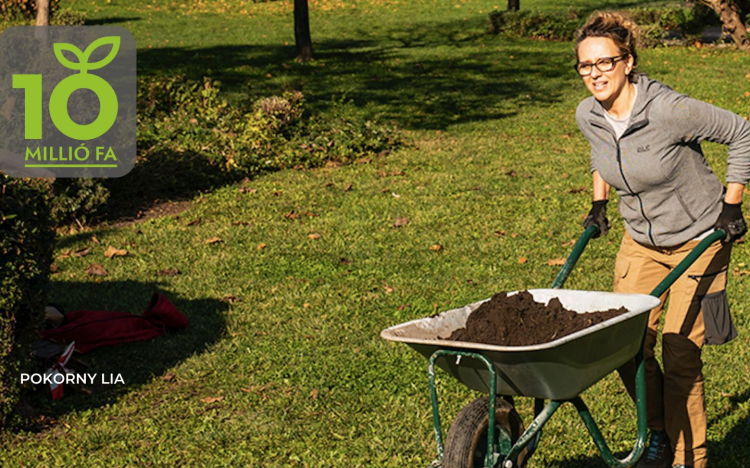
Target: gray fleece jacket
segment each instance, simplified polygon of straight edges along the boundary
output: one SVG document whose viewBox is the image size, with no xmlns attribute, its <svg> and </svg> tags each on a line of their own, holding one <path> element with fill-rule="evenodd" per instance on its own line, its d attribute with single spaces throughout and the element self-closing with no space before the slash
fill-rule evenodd
<svg viewBox="0 0 750 468">
<path fill-rule="evenodd" d="M 591 169 L 598 172 L 606 182 L 615 188 L 619 196 L 619 210 L 624 219 L 626 229 L 635 240 L 642 244 L 661 247 L 673 247 L 694 238 L 712 227 L 721 213 L 724 187 L 705 160 L 700 144 L 704 140 L 728 145 L 728 164 L 726 181 L 746 184 L 750 178 L 750 123 L 735 114 L 679 93 L 659 82 L 641 75 L 636 84 L 638 94 L 631 113 L 630 125 L 618 141 L 604 115 L 605 111 L 600 103 L 592 96 L 582 101 L 577 108 L 576 117 L 578 125 L 591 146 Z"/>
</svg>

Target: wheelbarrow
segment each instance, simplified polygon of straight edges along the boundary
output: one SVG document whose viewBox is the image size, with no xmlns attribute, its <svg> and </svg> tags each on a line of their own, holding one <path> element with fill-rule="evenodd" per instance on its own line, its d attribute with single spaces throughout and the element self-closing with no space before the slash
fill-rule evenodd
<svg viewBox="0 0 750 468">
<path fill-rule="evenodd" d="M 590 225 L 577 242 L 550 289 L 529 290 L 536 302 L 546 302 L 557 297 L 565 308 L 581 313 L 624 307 L 628 312 L 548 343 L 530 346 L 507 347 L 440 339 L 465 325 L 468 315 L 488 299 L 430 317 L 394 326 L 382 331 L 381 338 L 407 344 L 428 359 L 428 374 L 438 458 L 431 464 L 431 468 L 519 468 L 524 466 L 538 446 L 543 427 L 561 405 L 568 402 L 575 407 L 606 463 L 613 468 L 624 468 L 634 465 L 641 458 L 647 436 L 645 374 L 642 346 L 648 320 L 648 312 L 659 304 L 661 296 L 711 244 L 725 237 L 724 231 L 717 230 L 699 243 L 649 295 L 567 290 L 560 290 L 586 245 L 599 228 Z M 636 391 L 637 437 L 632 451 L 623 459 L 615 458 L 579 394 L 634 357 L 636 364 Z M 457 414 L 444 444 L 435 379 L 435 364 L 472 389 L 489 394 L 471 402 Z M 534 419 L 527 429 L 514 407 L 514 395 L 534 398 Z"/>
</svg>

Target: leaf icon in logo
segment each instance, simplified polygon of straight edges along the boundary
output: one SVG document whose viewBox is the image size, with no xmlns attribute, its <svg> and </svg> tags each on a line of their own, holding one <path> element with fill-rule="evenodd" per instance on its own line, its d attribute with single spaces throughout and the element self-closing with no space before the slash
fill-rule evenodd
<svg viewBox="0 0 750 468">
<path fill-rule="evenodd" d="M 73 44 L 65 43 L 55 43 L 53 46 L 54 54 L 58 60 L 64 67 L 75 70 L 80 70 L 83 74 L 88 70 L 94 70 L 102 68 L 111 62 L 116 56 L 119 50 L 120 44 L 120 36 L 107 36 L 98 39 L 91 43 L 83 52 Z M 111 49 L 108 55 L 97 62 L 89 63 L 88 62 L 93 52 L 100 47 L 108 45 L 111 45 Z M 63 51 L 71 52 L 78 59 L 78 63 L 71 62 L 63 55 Z"/>
<path fill-rule="evenodd" d="M 54 53 L 59 62 L 65 67 L 70 69 L 77 70 L 82 70 L 81 63 L 85 63 L 82 56 L 82 51 L 75 46 L 71 44 L 65 43 L 55 43 L 53 46 Z M 74 63 L 69 60 L 63 55 L 63 51 L 71 52 L 74 56 L 78 58 L 78 63 Z"/>
</svg>

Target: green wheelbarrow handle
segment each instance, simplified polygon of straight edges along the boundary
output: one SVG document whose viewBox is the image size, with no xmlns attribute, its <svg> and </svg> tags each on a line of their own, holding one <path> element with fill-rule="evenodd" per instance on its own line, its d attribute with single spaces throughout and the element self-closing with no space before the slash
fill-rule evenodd
<svg viewBox="0 0 750 468">
<path fill-rule="evenodd" d="M 662 296 L 673 284 L 705 251 L 708 247 L 718 240 L 724 239 L 726 235 L 725 231 L 721 229 L 717 230 L 701 241 L 682 262 L 681 261 L 649 295 L 657 297 Z"/>
<path fill-rule="evenodd" d="M 698 257 L 703 254 L 708 247 L 718 240 L 723 239 L 726 235 L 724 230 L 718 229 L 701 241 L 681 263 L 677 265 L 673 271 L 649 294 L 658 298 L 687 270 Z M 594 225 L 587 228 L 577 241 L 572 251 L 551 286 L 552 290 L 561 288 L 567 279 L 589 241 L 600 230 Z"/>
<path fill-rule="evenodd" d="M 587 228 L 576 243 L 572 251 L 554 281 L 551 287 L 553 289 L 558 289 L 562 287 L 589 241 L 599 230 L 598 226 L 592 225 Z"/>
</svg>

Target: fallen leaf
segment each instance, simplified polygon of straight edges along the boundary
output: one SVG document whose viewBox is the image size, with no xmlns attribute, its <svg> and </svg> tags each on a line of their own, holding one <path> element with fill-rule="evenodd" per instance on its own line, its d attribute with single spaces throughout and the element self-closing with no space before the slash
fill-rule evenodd
<svg viewBox="0 0 750 468">
<path fill-rule="evenodd" d="M 405 172 L 400 170 L 395 170 L 397 171 L 394 171 L 387 173 L 383 171 L 380 172 L 380 176 L 382 177 L 395 176 L 404 176 L 405 174 Z"/>
<path fill-rule="evenodd" d="M 159 271 L 158 270 L 156 274 L 160 276 L 175 276 L 181 274 L 181 271 L 177 269 L 172 268 L 168 268 Z"/>
<path fill-rule="evenodd" d="M 494 232 L 494 235 L 498 237 L 504 236 L 506 235 L 506 231 L 504 230 L 499 230 Z"/>
<path fill-rule="evenodd" d="M 86 248 L 80 249 L 72 252 L 70 255 L 74 257 L 83 257 L 87 255 L 92 251 L 92 250 L 91 246 Z"/>
<path fill-rule="evenodd" d="M 207 404 L 209 404 L 223 401 L 225 397 L 223 396 L 219 396 L 217 397 L 207 397 L 200 399 L 200 402 Z"/>
<path fill-rule="evenodd" d="M 85 272 L 90 275 L 97 276 L 108 276 L 108 272 L 105 268 L 98 264 L 95 263 L 90 265 L 88 269 Z"/>
<path fill-rule="evenodd" d="M 566 258 L 554 258 L 556 259 L 551 259 L 546 262 L 547 265 L 552 266 L 561 266 L 565 264 L 566 260 Z"/>
<path fill-rule="evenodd" d="M 222 302 L 230 304 L 234 304 L 234 303 L 239 301 L 239 298 L 233 295 L 225 295 L 221 300 Z"/>
<path fill-rule="evenodd" d="M 582 187 L 577 187 L 569 189 L 567 192 L 568 193 L 573 194 L 578 193 L 585 192 L 587 188 L 584 186 L 580 186 Z"/>
<path fill-rule="evenodd" d="M 317 400 L 318 395 L 318 391 L 317 389 L 313 389 L 311 393 L 311 398 L 313 401 Z"/>
<path fill-rule="evenodd" d="M 313 234 L 309 234 L 308 237 L 309 238 L 313 240 L 317 239 L 321 237 L 321 234 L 317 233 L 311 233 Z"/>
<path fill-rule="evenodd" d="M 441 251 L 443 250 L 443 246 L 439 244 L 434 244 L 429 247 L 429 250 L 434 251 Z"/>
<path fill-rule="evenodd" d="M 394 198 L 398 198 L 397 199 L 401 197 L 401 195 L 396 193 L 391 193 L 391 194 Z"/>
<path fill-rule="evenodd" d="M 383 189 L 382 188 L 381 193 L 387 193 L 391 192 L 391 189 L 387 187 Z M 750 192 L 750 188 L 749 188 L 746 190 Z"/>
<path fill-rule="evenodd" d="M 397 217 L 395 221 L 392 226 L 398 228 L 408 225 L 409 221 L 407 218 L 403 217 Z"/>
<path fill-rule="evenodd" d="M 512 238 L 516 238 L 518 235 L 518 233 L 512 233 L 511 236 Z"/>
<path fill-rule="evenodd" d="M 513 177 L 517 177 L 517 173 L 513 170 L 511 170 L 507 172 L 504 174 L 507 176 Z"/>
<path fill-rule="evenodd" d="M 570 241 L 563 242 L 562 241 L 561 246 L 565 247 L 574 245 L 575 244 L 575 240 L 568 240 Z"/>
<path fill-rule="evenodd" d="M 391 294 L 394 290 L 394 289 L 384 282 L 383 285 L 383 289 L 386 295 Z"/>
<path fill-rule="evenodd" d="M 220 238 L 215 236 L 206 240 L 205 243 L 210 244 L 222 243 L 224 241 Z"/>
<path fill-rule="evenodd" d="M 284 215 L 285 218 L 295 220 L 293 219 L 298 219 L 300 215 L 299 214 L 292 210 Z"/>
<path fill-rule="evenodd" d="M 750 271 L 745 270 L 741 270 L 738 268 L 734 268 L 733 273 L 734 276 L 741 276 L 750 275 Z"/>
<path fill-rule="evenodd" d="M 274 193 L 273 191 L 273 196 L 279 196 L 283 195 L 283 191 L 275 191 Z"/>
<path fill-rule="evenodd" d="M 348 265 L 351 264 L 351 261 L 346 259 L 346 258 L 341 257 L 343 258 L 340 258 L 339 262 L 342 264 Z"/>
<path fill-rule="evenodd" d="M 347 183 L 343 188 L 342 190 L 345 192 L 347 192 L 351 190 L 353 186 L 351 183 Z"/>
<path fill-rule="evenodd" d="M 116 247 L 109 246 L 106 250 L 104 254 L 105 258 L 122 257 L 127 256 L 128 252 L 127 250 L 114 248 Z"/>
<path fill-rule="evenodd" d="M 406 310 L 409 306 L 410 308 L 410 304 L 402 304 L 396 309 L 400 311 Z"/>
<path fill-rule="evenodd" d="M 522 256 L 522 257 L 519 258 L 518 261 L 519 264 L 523 264 L 527 263 L 527 258 Z"/>
<path fill-rule="evenodd" d="M 265 249 L 267 246 L 267 244 L 263 243 L 262 243 L 258 245 L 257 248 L 259 250 Z"/>
<path fill-rule="evenodd" d="M 163 380 L 166 381 L 171 381 L 175 379 L 175 375 L 173 372 L 169 372 L 160 378 Z"/>
<path fill-rule="evenodd" d="M 246 187 L 242 187 L 239 189 L 239 193 L 243 194 L 246 193 L 250 193 L 252 194 L 257 193 L 257 189 L 253 188 Z M 273 194 L 276 195 L 277 193 L 279 194 L 282 192 L 278 192 Z"/>
<path fill-rule="evenodd" d="M 96 235 L 92 235 L 91 240 L 93 242 L 97 244 L 101 243 L 100 242 L 97 237 Z"/>
<path fill-rule="evenodd" d="M 202 222 L 202 218 L 200 217 L 197 218 L 187 223 L 187 226 L 197 226 L 201 224 Z"/>
</svg>

